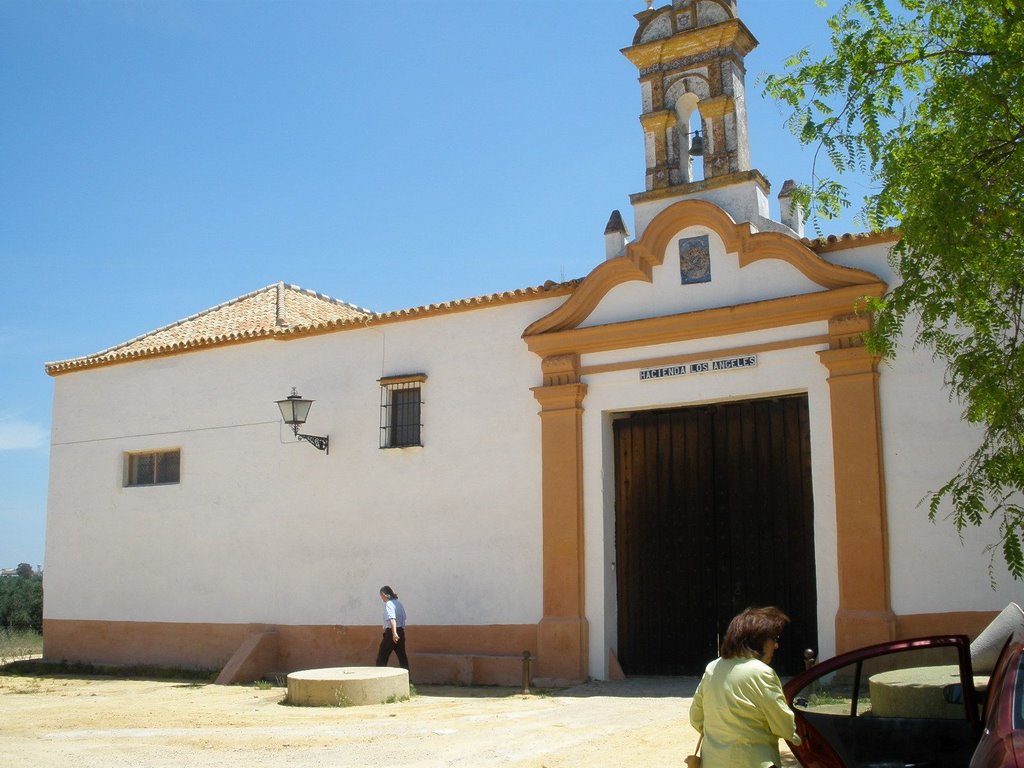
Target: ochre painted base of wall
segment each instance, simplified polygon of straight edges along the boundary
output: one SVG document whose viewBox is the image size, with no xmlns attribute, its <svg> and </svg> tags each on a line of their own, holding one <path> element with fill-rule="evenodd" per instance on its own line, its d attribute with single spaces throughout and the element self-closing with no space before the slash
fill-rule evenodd
<svg viewBox="0 0 1024 768">
<path fill-rule="evenodd" d="M 48 660 L 115 665 L 149 665 L 221 671 L 218 682 L 239 682 L 306 669 L 347 666 L 373 666 L 382 631 L 380 627 L 320 625 L 307 626 L 195 623 L 119 622 L 44 619 L 44 658 Z M 485 626 L 417 626 L 409 628 L 410 680 L 419 684 L 520 685 L 522 681 L 522 655 L 525 650 L 537 658 L 537 625 L 489 625 Z"/>
<path fill-rule="evenodd" d="M 250 624 L 119 622 L 45 619 L 44 624 L 44 659 L 120 666 L 145 665 L 199 669 L 221 672 L 217 682 L 239 682 L 306 669 L 373 665 L 382 630 L 375 626 L 341 626 L 327 625 L 295 626 Z M 531 653 L 533 676 L 538 676 L 538 625 L 452 626 L 417 626 L 409 628 L 410 680 L 420 684 L 488 685 L 520 686 L 523 681 L 523 651 Z M 995 618 L 999 611 L 978 611 L 894 616 L 894 639 L 943 634 L 967 634 L 972 640 Z M 576 664 L 576 653 L 570 653 L 570 662 Z"/>
</svg>

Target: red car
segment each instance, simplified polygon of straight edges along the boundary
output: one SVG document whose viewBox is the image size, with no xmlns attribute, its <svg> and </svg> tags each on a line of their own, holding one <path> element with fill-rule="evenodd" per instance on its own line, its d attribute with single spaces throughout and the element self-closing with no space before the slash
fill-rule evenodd
<svg viewBox="0 0 1024 768">
<path fill-rule="evenodd" d="M 797 729 L 803 743 L 790 749 L 805 768 L 1024 768 L 1024 635 L 1017 633 L 1008 639 L 990 676 L 974 676 L 971 663 L 970 642 L 965 635 L 942 636 L 890 642 L 855 650 L 816 665 L 786 683 L 785 694 L 796 715 Z"/>
<path fill-rule="evenodd" d="M 970 764 L 971 768 L 981 768 L 989 766 L 1024 766 L 1024 639 L 1012 637 L 1001 657 L 988 687 L 983 734 Z"/>
</svg>

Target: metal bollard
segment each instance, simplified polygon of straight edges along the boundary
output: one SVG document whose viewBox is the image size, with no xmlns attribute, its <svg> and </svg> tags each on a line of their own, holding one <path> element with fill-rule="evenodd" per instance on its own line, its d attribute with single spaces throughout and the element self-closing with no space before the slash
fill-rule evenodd
<svg viewBox="0 0 1024 768">
<path fill-rule="evenodd" d="M 522 656 L 522 694 L 530 694 L 530 668 L 531 656 L 529 651 L 523 651 Z"/>
</svg>

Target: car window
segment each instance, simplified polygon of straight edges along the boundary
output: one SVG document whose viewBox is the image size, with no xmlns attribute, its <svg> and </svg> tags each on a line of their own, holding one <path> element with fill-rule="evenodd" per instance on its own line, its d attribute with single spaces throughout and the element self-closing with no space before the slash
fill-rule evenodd
<svg viewBox="0 0 1024 768">
<path fill-rule="evenodd" d="M 894 717 L 926 717 L 948 719 L 961 719 L 965 718 L 957 649 L 953 647 L 931 647 L 881 655 L 851 664 L 816 680 L 796 694 L 793 704 L 798 709 L 851 716 Z"/>
<path fill-rule="evenodd" d="M 961 669 L 966 663 L 964 646 L 942 645 L 885 651 L 822 672 L 796 691 L 792 698 L 793 709 L 809 729 L 807 750 L 816 754 L 832 753 L 840 759 L 823 763 L 850 766 L 877 764 L 966 766 L 977 740 L 977 713 L 972 717 L 968 707 L 976 707 L 973 690 L 965 697 L 961 682 Z"/>
</svg>

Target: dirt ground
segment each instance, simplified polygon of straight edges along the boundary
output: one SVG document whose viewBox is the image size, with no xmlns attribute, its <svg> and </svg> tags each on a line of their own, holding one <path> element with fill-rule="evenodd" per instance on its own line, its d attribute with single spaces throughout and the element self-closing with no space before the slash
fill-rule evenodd
<svg viewBox="0 0 1024 768">
<path fill-rule="evenodd" d="M 393 766 L 399 768 L 467 767 L 562 768 L 665 765 L 678 767 L 697 741 L 686 717 L 696 678 L 635 678 L 620 682 L 595 682 L 563 691 L 541 691 L 526 695 L 513 689 L 422 686 L 409 702 L 351 707 L 297 707 L 284 704 L 286 689 L 86 677 L 38 677 L 0 676 L 0 754 L 3 764 L 23 768 L 114 768 L 121 766 L 152 768 L 189 768 L 323 766 Z M 784 766 L 798 765 L 783 745 Z"/>
</svg>

